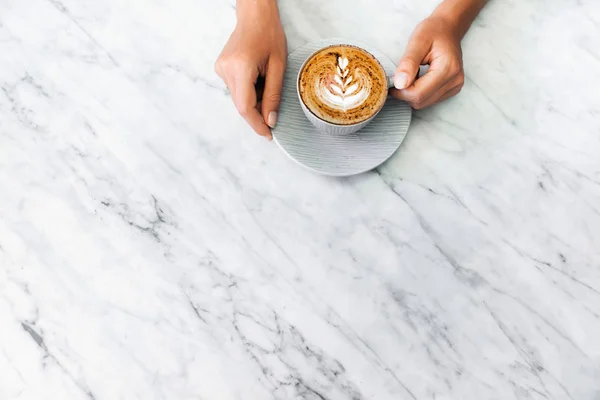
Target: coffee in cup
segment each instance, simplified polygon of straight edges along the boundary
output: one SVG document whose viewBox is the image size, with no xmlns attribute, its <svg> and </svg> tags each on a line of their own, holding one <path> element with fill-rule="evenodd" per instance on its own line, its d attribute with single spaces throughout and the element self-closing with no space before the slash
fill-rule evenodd
<svg viewBox="0 0 600 400">
<path fill-rule="evenodd" d="M 307 117 L 318 129 L 327 133 L 340 134 L 347 134 L 355 132 L 370 122 L 381 109 L 386 101 L 390 80 L 380 62 L 371 54 L 360 47 L 343 44 L 326 47 L 316 52 L 309 57 L 300 70 L 298 77 L 298 93 L 302 107 Z"/>
</svg>

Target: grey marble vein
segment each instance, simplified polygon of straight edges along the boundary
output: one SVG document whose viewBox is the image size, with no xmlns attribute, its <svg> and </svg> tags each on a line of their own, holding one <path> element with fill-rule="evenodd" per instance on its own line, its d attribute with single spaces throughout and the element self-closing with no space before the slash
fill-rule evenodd
<svg viewBox="0 0 600 400">
<path fill-rule="evenodd" d="M 294 165 L 277 148 L 254 135 L 235 111 L 224 85 L 213 72 L 213 63 L 235 22 L 234 1 L 217 2 L 205 0 L 147 1 L 6 0 L 0 3 L 0 389 L 0 399 L 201 399 L 205 400 L 322 399 L 439 399 L 600 399 L 600 123 L 599 94 L 600 4 L 596 1 L 496 1 L 489 4 L 464 40 L 466 83 L 461 95 L 430 109 L 416 112 L 408 136 L 398 152 L 374 172 L 346 179 L 321 178 Z M 339 35 L 367 42 L 398 61 L 414 24 L 429 14 L 437 1 L 281 1 L 281 11 L 291 51 L 309 40 Z"/>
</svg>

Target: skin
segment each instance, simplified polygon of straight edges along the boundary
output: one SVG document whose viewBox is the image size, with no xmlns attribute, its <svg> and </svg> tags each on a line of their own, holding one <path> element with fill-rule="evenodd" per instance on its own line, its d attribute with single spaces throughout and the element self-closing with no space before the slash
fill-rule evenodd
<svg viewBox="0 0 600 400">
<path fill-rule="evenodd" d="M 464 83 L 464 74 L 462 56 L 461 41 L 476 17 L 485 4 L 486 0 L 445 0 L 434 11 L 431 16 L 418 24 L 410 38 L 404 55 L 399 63 L 394 80 L 395 88 L 389 91 L 393 97 L 407 101 L 414 109 L 422 109 L 442 101 L 459 93 Z M 416 80 L 420 65 L 429 65 L 428 72 Z"/>
<path fill-rule="evenodd" d="M 280 19 L 276 0 L 236 0 L 237 24 L 215 65 L 215 71 L 223 80 L 229 89 L 238 112 L 259 135 L 272 140 L 271 130 L 276 124 L 287 57 L 286 37 Z M 418 24 L 410 38 L 404 55 L 398 65 L 394 80 L 395 87 L 390 90 L 390 96 L 407 101 L 414 109 L 422 109 L 442 101 L 459 93 L 464 83 L 461 41 L 476 17 L 485 4 L 487 0 L 444 0 L 429 17 Z M 419 65 L 429 65 L 429 70 L 422 77 L 418 77 Z M 264 78 L 264 88 L 261 101 L 257 88 L 260 78 Z"/>
<path fill-rule="evenodd" d="M 286 37 L 279 16 L 276 0 L 237 0 L 237 24 L 215 65 L 215 71 L 223 80 L 231 92 L 234 103 L 239 113 L 258 134 L 272 140 L 271 129 L 276 124 L 287 57 Z M 262 102 L 258 102 L 257 93 L 255 86 L 259 77 L 264 77 L 265 81 Z"/>
</svg>

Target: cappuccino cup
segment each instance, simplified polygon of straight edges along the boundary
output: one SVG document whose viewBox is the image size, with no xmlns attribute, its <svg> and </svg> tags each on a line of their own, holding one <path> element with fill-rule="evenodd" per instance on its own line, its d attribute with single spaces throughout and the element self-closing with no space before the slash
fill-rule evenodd
<svg viewBox="0 0 600 400">
<path fill-rule="evenodd" d="M 393 76 L 388 76 L 384 68 L 375 56 L 360 47 L 346 44 L 336 44 L 321 49 L 309 56 L 300 69 L 297 79 L 297 92 L 303 112 L 311 123 L 321 132 L 334 135 L 347 135 L 357 132 L 371 122 L 384 106 L 389 88 L 393 87 Z"/>
</svg>

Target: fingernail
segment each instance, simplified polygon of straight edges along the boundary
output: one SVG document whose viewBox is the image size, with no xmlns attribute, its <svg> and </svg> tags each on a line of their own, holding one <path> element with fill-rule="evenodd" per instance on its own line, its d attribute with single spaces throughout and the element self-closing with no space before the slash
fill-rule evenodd
<svg viewBox="0 0 600 400">
<path fill-rule="evenodd" d="M 401 90 L 406 88 L 407 86 L 408 78 L 407 74 L 406 74 L 402 72 L 397 72 L 394 78 L 394 84 L 395 88 Z"/>
<path fill-rule="evenodd" d="M 274 128 L 276 124 L 277 120 L 277 116 L 278 116 L 277 112 L 273 111 L 271 112 L 270 112 L 267 119 L 268 125 L 272 128 Z"/>
</svg>

